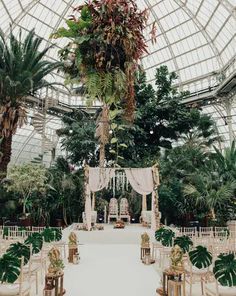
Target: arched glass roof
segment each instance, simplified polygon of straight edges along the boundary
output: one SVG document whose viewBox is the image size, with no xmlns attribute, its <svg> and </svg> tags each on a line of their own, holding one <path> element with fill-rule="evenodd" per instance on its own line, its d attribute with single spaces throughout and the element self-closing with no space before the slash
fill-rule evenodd
<svg viewBox="0 0 236 296">
<path fill-rule="evenodd" d="M 163 64 L 167 65 L 169 70 L 177 72 L 179 77 L 177 84 L 181 89 L 196 92 L 212 87 L 218 84 L 222 75 L 227 76 L 236 70 L 235 62 L 236 44 L 236 0 L 136 0 L 141 9 L 146 8 L 151 12 L 145 33 L 149 54 L 143 57 L 142 63 L 147 73 L 148 81 L 154 82 L 155 68 Z M 67 43 L 65 39 L 49 40 L 49 35 L 59 27 L 64 26 L 65 21 L 72 12 L 73 7 L 79 5 L 85 1 L 73 0 L 0 0 L 0 27 L 7 36 L 9 32 L 9 24 L 12 23 L 15 32 L 22 28 L 23 33 L 33 28 L 39 36 L 43 38 L 42 47 L 56 42 L 55 47 L 48 52 L 48 59 L 57 60 L 57 51 Z M 31 151 L 30 145 L 37 147 L 41 136 L 32 136 L 32 126 L 28 126 L 24 129 L 20 129 L 15 137 L 14 149 L 18 151 L 18 157 L 13 158 L 16 162 L 21 158 L 26 158 L 19 151 L 25 154 L 27 159 L 31 156 L 26 151 Z M 82 103 L 79 98 L 69 96 L 65 94 L 60 94 L 59 99 L 62 103 L 77 105 Z M 156 22 L 157 32 L 157 42 L 153 45 L 148 34 L 154 21 Z M 50 118 L 47 126 L 53 130 L 57 128 L 59 120 Z M 63 82 L 62 74 L 56 73 L 51 79 Z M 206 107 L 204 112 L 208 112 L 216 114 L 215 108 L 211 107 L 212 112 Z"/>
</svg>

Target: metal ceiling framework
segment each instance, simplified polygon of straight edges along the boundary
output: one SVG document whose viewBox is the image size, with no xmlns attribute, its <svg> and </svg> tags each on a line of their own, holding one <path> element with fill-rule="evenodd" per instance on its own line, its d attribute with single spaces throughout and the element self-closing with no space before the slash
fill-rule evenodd
<svg viewBox="0 0 236 296">
<path fill-rule="evenodd" d="M 147 41 L 149 53 L 143 57 L 142 61 L 149 82 L 154 84 L 155 69 L 165 63 L 171 71 L 177 72 L 179 78 L 175 85 L 181 89 L 190 91 L 191 95 L 186 99 L 186 103 L 197 103 L 205 106 L 203 112 L 211 114 L 216 120 L 221 134 L 225 136 L 227 146 L 229 142 L 226 111 L 222 106 L 218 106 L 219 100 L 226 101 L 229 97 L 231 111 L 232 127 L 236 132 L 236 109 L 233 89 L 236 70 L 236 0 L 136 0 L 140 8 L 148 8 L 150 12 L 150 18 L 145 31 L 145 37 Z M 12 29 L 16 32 L 21 28 L 23 33 L 35 28 L 37 33 L 43 40 L 43 47 L 56 43 L 55 48 L 49 51 L 46 57 L 52 60 L 58 60 L 57 51 L 66 44 L 67 40 L 50 40 L 48 36 L 59 27 L 64 25 L 67 16 L 71 14 L 73 7 L 81 4 L 83 0 L 0 0 L 0 25 L 7 37 L 10 31 L 8 24 L 12 22 Z M 26 98 L 26 102 L 37 110 L 43 105 L 45 99 L 52 99 L 58 103 L 51 108 L 47 120 L 47 129 L 55 130 L 61 126 L 60 119 L 55 117 L 72 109 L 84 107 L 84 103 L 81 98 L 69 93 L 65 89 L 59 88 L 58 91 L 44 90 L 39 93 L 37 98 L 30 97 Z M 16 153 L 15 162 L 29 159 L 27 151 L 31 153 L 35 144 L 39 143 L 40 137 L 28 126 L 24 129 L 18 130 L 17 134 L 14 139 Z M 155 20 L 157 24 L 157 43 L 152 45 L 149 35 L 150 29 Z M 63 82 L 63 74 L 55 72 L 49 79 Z M 224 87 L 230 89 L 229 96 L 221 92 Z M 57 153 L 61 153 L 60 148 Z"/>
</svg>

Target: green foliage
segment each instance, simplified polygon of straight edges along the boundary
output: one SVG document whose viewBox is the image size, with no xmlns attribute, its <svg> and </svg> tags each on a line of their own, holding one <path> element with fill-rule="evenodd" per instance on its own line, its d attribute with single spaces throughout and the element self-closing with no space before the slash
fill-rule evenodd
<svg viewBox="0 0 236 296">
<path fill-rule="evenodd" d="M 51 228 L 45 228 L 43 232 L 42 231 L 42 236 L 45 242 L 49 242 L 47 243 L 54 241 L 55 237 L 54 230 Z"/>
<path fill-rule="evenodd" d="M 54 233 L 54 240 L 56 241 L 60 241 L 62 237 L 62 233 L 61 229 L 52 228 L 52 229 Z"/>
<path fill-rule="evenodd" d="M 42 39 L 36 36 L 34 30 L 31 30 L 23 41 L 21 38 L 21 31 L 18 39 L 13 35 L 12 30 L 8 39 L 5 39 L 4 33 L 0 30 L 0 80 L 1 86 L 0 101 L 0 105 L 4 105 L 9 102 L 11 102 L 11 106 L 15 106 L 19 103 L 21 98 L 28 94 L 32 94 L 37 90 L 50 84 L 43 78 L 49 74 L 60 66 L 60 63 L 50 62 L 44 59 L 51 46 L 46 47 L 43 51 L 39 51 L 42 41 Z"/>
<path fill-rule="evenodd" d="M 10 179 L 11 183 L 7 185 L 7 189 L 8 191 L 12 191 L 18 193 L 21 197 L 23 201 L 23 214 L 25 214 L 26 208 L 26 203 L 32 193 L 36 192 L 40 192 L 41 193 L 45 192 L 46 188 L 46 182 L 47 178 L 46 173 L 46 168 L 40 165 L 36 164 L 28 163 L 30 164 L 25 164 L 11 167 L 8 174 L 8 178 Z"/>
<path fill-rule="evenodd" d="M 14 257 L 17 257 L 20 261 L 21 257 L 24 257 L 24 264 L 27 264 L 30 258 L 30 247 L 26 245 L 19 242 L 11 244 L 9 248 L 7 249 L 6 253 Z"/>
<path fill-rule="evenodd" d="M 161 242 L 163 246 L 169 247 L 173 245 L 173 238 L 175 237 L 175 233 L 170 229 L 161 228 L 155 232 L 155 236 L 156 240 Z"/>
<path fill-rule="evenodd" d="M 212 263 L 212 255 L 205 247 L 201 246 L 197 246 L 195 249 L 189 252 L 189 257 L 192 264 L 199 269 L 205 268 L 209 267 Z"/>
<path fill-rule="evenodd" d="M 3 229 L 3 238 L 6 238 L 9 234 L 9 227 L 4 226 Z"/>
<path fill-rule="evenodd" d="M 99 2 L 94 0 L 75 8 L 76 16 L 71 16 L 67 24 L 70 29 L 61 28 L 51 36 L 55 38 L 62 37 L 70 38 L 73 41 L 66 45 L 59 53 L 61 59 L 64 63 L 63 71 L 68 76 L 67 81 L 84 85 L 88 105 L 90 105 L 98 100 L 104 105 L 108 105 L 109 109 L 116 108 L 118 104 L 124 112 L 125 121 L 132 122 L 134 118 L 135 104 L 134 82 L 135 78 L 135 71 L 139 68 L 138 61 L 146 51 L 146 43 L 142 32 L 145 28 L 145 24 L 148 18 L 146 10 L 140 12 L 138 7 L 134 1 L 127 0 L 120 2 L 113 0 L 109 2 L 103 0 Z M 101 136 L 100 140 L 101 146 L 101 159 L 104 160 L 104 144 Z M 151 36 L 154 37 L 155 25 L 153 25 Z"/>
<path fill-rule="evenodd" d="M 16 281 L 20 274 L 21 261 L 16 257 L 13 256 L 6 253 L 0 259 L 0 282 L 3 283 L 13 283 Z"/>
<path fill-rule="evenodd" d="M 33 234 L 29 235 L 27 239 L 25 240 L 25 244 L 30 245 L 32 245 L 32 253 L 35 254 L 39 253 L 41 251 L 43 244 L 43 238 L 41 234 L 39 233 L 31 233 Z"/>
<path fill-rule="evenodd" d="M 48 190 L 47 195 L 47 200 L 50 205 L 51 212 L 52 214 L 56 213 L 57 216 L 53 216 L 57 219 L 63 219 L 65 224 L 70 224 L 73 222 L 78 221 L 78 217 L 81 215 L 84 208 L 83 189 L 84 178 L 83 175 L 83 170 L 75 171 L 68 161 L 62 157 L 58 157 L 56 162 L 49 170 L 49 182 L 51 189 Z M 83 151 L 84 154 L 87 151 Z"/>
<path fill-rule="evenodd" d="M 183 251 L 184 253 L 189 252 L 190 248 L 193 246 L 193 242 L 192 241 L 189 237 L 184 235 L 184 236 L 179 237 L 175 238 L 174 243 L 174 245 L 178 245 Z"/>
<path fill-rule="evenodd" d="M 231 254 L 220 254 L 215 262 L 215 264 L 213 270 L 215 277 L 219 283 L 223 286 L 227 286 L 229 287 L 236 286 L 236 260 L 234 255 L 233 253 Z"/>
<path fill-rule="evenodd" d="M 97 166 L 97 147 L 98 143 L 94 136 L 96 127 L 95 118 L 91 118 L 89 114 L 80 111 L 76 111 L 67 114 L 61 119 L 66 127 L 57 131 L 58 135 L 62 137 L 62 147 L 68 151 L 69 157 L 72 163 L 76 163 L 77 165 L 82 166 L 85 162 L 91 166 Z"/>
</svg>

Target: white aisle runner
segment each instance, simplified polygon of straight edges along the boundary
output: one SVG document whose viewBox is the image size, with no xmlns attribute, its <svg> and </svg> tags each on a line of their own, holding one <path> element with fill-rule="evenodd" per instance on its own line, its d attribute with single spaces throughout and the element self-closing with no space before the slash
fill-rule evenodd
<svg viewBox="0 0 236 296">
<path fill-rule="evenodd" d="M 80 246 L 81 263 L 77 265 L 70 264 L 65 267 L 65 281 L 66 295 L 71 296 L 153 296 L 157 296 L 155 291 L 159 281 L 159 278 L 158 274 L 151 265 L 145 265 L 141 263 L 139 258 L 140 254 L 140 248 L 138 245 L 122 244 L 87 244 Z"/>
</svg>

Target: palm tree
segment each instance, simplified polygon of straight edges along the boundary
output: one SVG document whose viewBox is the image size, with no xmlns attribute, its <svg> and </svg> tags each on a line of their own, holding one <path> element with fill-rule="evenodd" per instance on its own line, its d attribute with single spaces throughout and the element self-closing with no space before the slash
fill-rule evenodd
<svg viewBox="0 0 236 296">
<path fill-rule="evenodd" d="M 226 204 L 234 197 L 234 193 L 236 189 L 236 180 L 229 180 L 224 183 L 217 172 L 212 172 L 210 167 L 208 172 L 206 167 L 205 171 L 200 171 L 200 170 L 196 173 L 189 177 L 189 182 L 184 188 L 184 195 L 189 198 L 194 202 L 197 207 L 201 209 L 205 207 L 209 210 L 212 218 L 215 219 L 216 211 L 222 208 Z"/>
<path fill-rule="evenodd" d="M 22 42 L 21 37 L 21 31 L 18 40 L 11 31 L 9 38 L 4 37 L 4 32 L 0 31 L 0 135 L 3 139 L 0 145 L 0 150 L 3 155 L 0 160 L 0 180 L 6 176 L 8 163 L 9 163 L 11 158 L 12 138 L 18 127 L 22 127 L 26 123 L 27 117 L 27 112 L 23 100 L 25 96 L 34 94 L 38 89 L 52 85 L 53 84 L 46 81 L 44 78 L 54 70 L 59 67 L 60 63 L 47 61 L 45 60 L 45 56 L 51 46 L 46 47 L 44 50 L 40 51 L 39 49 L 42 42 L 42 39 L 36 36 L 34 30 L 31 30 Z"/>
<path fill-rule="evenodd" d="M 218 149 L 215 147 L 214 146 L 215 152 L 213 155 L 213 158 L 215 161 L 217 169 L 224 180 L 235 179 L 236 179 L 236 152 L 235 141 L 233 141 L 231 147 L 227 147 L 224 151 L 223 153 Z"/>
</svg>

